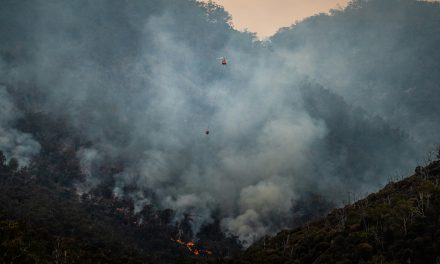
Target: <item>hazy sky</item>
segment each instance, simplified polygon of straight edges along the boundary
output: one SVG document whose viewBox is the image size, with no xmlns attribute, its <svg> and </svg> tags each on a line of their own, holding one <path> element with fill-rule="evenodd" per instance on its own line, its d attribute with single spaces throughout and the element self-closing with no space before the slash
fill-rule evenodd
<svg viewBox="0 0 440 264">
<path fill-rule="evenodd" d="M 260 38 L 271 36 L 281 27 L 289 26 L 298 20 L 300 20 L 318 13 L 327 12 L 331 9 L 340 6 L 344 7 L 349 1 L 347 0 L 213 0 L 224 7 L 233 17 L 233 22 L 236 28 L 240 30 L 247 29 L 252 32 L 256 32 Z"/>
</svg>

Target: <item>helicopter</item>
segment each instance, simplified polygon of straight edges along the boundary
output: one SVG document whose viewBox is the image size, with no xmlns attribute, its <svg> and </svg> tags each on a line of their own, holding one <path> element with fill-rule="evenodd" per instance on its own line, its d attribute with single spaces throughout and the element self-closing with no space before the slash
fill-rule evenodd
<svg viewBox="0 0 440 264">
<path fill-rule="evenodd" d="M 226 57 L 221 57 L 217 59 L 220 60 L 220 63 L 225 66 L 228 64 Z"/>
</svg>

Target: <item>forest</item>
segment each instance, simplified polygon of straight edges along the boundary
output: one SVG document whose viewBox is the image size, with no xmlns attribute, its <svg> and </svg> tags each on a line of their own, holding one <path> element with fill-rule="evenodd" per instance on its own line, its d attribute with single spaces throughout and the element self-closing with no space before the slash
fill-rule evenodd
<svg viewBox="0 0 440 264">
<path fill-rule="evenodd" d="M 4 0 L 0 9 L 0 60 L 1 242 L 3 262 L 22 263 L 161 263 L 253 261 L 250 254 L 273 257 L 275 261 L 298 261 L 302 263 L 330 258 L 345 261 L 379 261 L 387 262 L 412 260 L 427 263 L 436 261 L 436 183 L 435 154 L 439 145 L 440 113 L 440 3 L 411 0 L 354 0 L 346 7 L 310 17 L 280 30 L 268 40 L 257 40 L 255 33 L 234 30 L 230 14 L 214 2 L 160 0 L 134 1 L 80 1 Z M 387 205 L 378 200 L 370 206 L 397 221 L 394 226 L 373 213 L 376 231 L 363 226 L 365 217 L 357 215 L 336 231 L 333 225 L 341 211 L 365 214 L 368 206 L 360 209 L 350 202 L 373 193 L 411 174 L 415 167 L 429 172 L 422 183 L 418 174 L 393 185 L 393 197 Z M 342 243 L 367 243 L 357 256 L 341 254 L 328 256 L 317 249 L 302 250 L 318 240 L 324 243 L 320 249 L 327 250 L 338 235 L 350 235 L 349 225 L 361 224 L 352 235 L 364 237 Z M 420 199 L 425 202 L 429 193 L 429 214 L 409 217 L 404 230 L 394 205 L 406 199 L 410 213 Z M 302 240 L 305 225 L 314 225 L 316 231 L 309 242 Z M 411 244 L 418 237 L 433 246 L 420 249 Z M 417 192 L 419 184 L 431 186 L 422 200 Z M 285 251 L 278 246 L 284 234 L 289 237 Z M 333 227 L 326 230 L 317 219 L 328 219 Z M 373 235 L 384 236 L 391 231 L 394 240 L 375 239 Z M 220 65 L 218 57 L 228 58 L 228 66 Z M 422 230 L 415 226 L 422 222 L 430 226 Z M 421 236 L 411 235 L 415 227 Z M 406 247 L 411 253 L 400 253 Z"/>
</svg>

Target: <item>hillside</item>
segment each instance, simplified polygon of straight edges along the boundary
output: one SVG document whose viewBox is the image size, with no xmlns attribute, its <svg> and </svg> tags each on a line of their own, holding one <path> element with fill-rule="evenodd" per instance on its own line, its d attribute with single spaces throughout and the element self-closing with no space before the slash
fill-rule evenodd
<svg viewBox="0 0 440 264">
<path fill-rule="evenodd" d="M 220 260 L 233 254 L 241 248 L 235 239 L 224 235 L 216 224 L 205 226 L 199 234 L 200 239 L 190 247 L 181 243 L 191 243 L 191 236 L 184 232 L 191 232 L 189 226 L 191 219 L 179 223 L 171 222 L 175 213 L 171 210 L 159 210 L 151 206 L 146 206 L 139 212 L 134 212 L 133 201 L 94 194 L 79 195 L 69 188 L 53 185 L 50 189 L 38 183 L 29 170 L 17 170 L 14 161 L 4 164 L 4 155 L 0 152 L 0 244 L 0 263 L 195 263 Z M 178 230 L 185 230 L 182 235 Z M 176 242 L 180 238 L 181 244 Z"/>
<path fill-rule="evenodd" d="M 4 253 L 0 258 L 2 262 L 23 263 L 222 263 L 237 253 L 240 248 L 233 238 L 226 237 L 215 224 L 205 227 L 198 235 L 200 239 L 195 246 L 186 246 L 176 242 L 179 229 L 186 230 L 181 236 L 182 240 L 189 239 L 188 222 L 176 226 L 170 222 L 174 212 L 170 210 L 160 211 L 148 205 L 139 212 L 134 212 L 133 201 L 117 199 L 102 185 L 89 194 L 79 195 L 63 184 L 50 181 L 39 182 L 35 166 L 19 170 L 14 158 L 8 162 L 0 152 L 0 251 Z M 345 207 L 336 209 L 320 220 L 309 222 L 297 229 L 282 231 L 272 238 L 265 237 L 232 259 L 230 263 L 351 263 L 355 262 L 376 263 L 401 263 L 409 260 L 413 263 L 437 263 L 440 241 L 439 221 L 440 213 L 440 161 L 435 161 L 425 167 L 417 167 L 414 175 L 398 182 L 390 182 L 380 191 Z M 54 167 L 47 158 L 39 157 L 42 164 L 54 168 L 52 174 L 60 171 L 65 165 Z M 55 161 L 61 157 L 52 149 L 52 157 Z M 198 249 L 198 256 L 189 251 Z M 54 148 L 59 145 L 52 141 Z"/>
<path fill-rule="evenodd" d="M 267 41 L 258 41 L 253 33 L 234 29 L 231 15 L 221 6 L 211 1 L 185 0 L 119 0 L 91 1 L 3 0 L 0 9 L 0 149 L 2 153 L 0 182 L 1 262 L 59 262 L 60 257 L 79 262 L 157 262 L 161 263 L 222 262 L 259 240 L 236 261 L 254 258 L 252 250 L 263 260 L 268 239 L 260 240 L 263 236 L 294 228 L 326 214 L 350 194 L 375 192 L 385 185 L 391 174 L 408 175 L 440 141 L 440 51 L 440 2 L 409 0 L 353 0 L 344 8 L 308 18 L 280 31 Z M 279 256 L 275 236 L 271 256 L 275 262 L 287 256 L 307 262 L 319 258 L 318 249 L 332 248 L 327 253 L 354 261 L 346 252 L 355 252 L 360 243 L 369 249 L 365 259 L 378 255 L 400 261 L 412 254 L 409 241 L 413 223 L 429 218 L 435 195 L 389 185 L 393 193 L 381 210 L 392 218 L 389 223 L 366 209 L 377 206 L 370 196 L 367 205 L 356 204 L 330 214 L 326 229 L 320 229 L 320 222 L 315 222 L 316 239 L 327 238 L 317 250 L 305 242 L 304 247 L 283 248 Z M 333 245 L 346 245 L 344 234 L 350 235 L 351 227 L 359 238 L 352 251 L 334 250 Z M 429 191 L 437 190 L 436 183 L 421 169 L 417 170 L 433 185 Z M 288 231 L 285 245 L 298 243 Z M 422 202 L 423 213 L 412 211 L 417 202 Z M 382 247 L 382 241 L 390 241 L 391 233 L 393 248 Z M 350 217 L 356 210 L 362 210 L 362 217 Z M 427 262 L 436 256 L 426 252 Z M 218 58 L 228 58 L 226 66 Z M 305 229 L 297 229 L 300 238 Z"/>
<path fill-rule="evenodd" d="M 378 115 L 385 119 L 390 125 L 398 127 L 415 137 L 423 144 L 431 144 L 439 141 L 438 132 L 440 120 L 437 114 L 440 110 L 439 104 L 435 103 L 440 97 L 438 86 L 440 79 L 440 53 L 438 48 L 440 41 L 440 3 L 436 1 L 390 0 L 352 0 L 345 9 L 331 11 L 330 15 L 322 14 L 311 17 L 279 31 L 270 41 L 274 50 L 283 50 L 289 54 L 292 61 L 300 61 L 297 68 L 329 89 L 344 97 L 347 102 L 362 108 L 372 115 Z"/>
<path fill-rule="evenodd" d="M 27 167 L 20 168 L 16 158 L 7 159 L 0 150 L 0 263 L 196 263 L 202 261 L 222 260 L 240 250 L 240 246 L 234 237 L 227 236 L 220 230 L 218 221 L 203 226 L 198 234 L 199 238 L 191 248 L 173 241 L 178 239 L 186 243 L 194 241 L 191 226 L 192 216 L 188 215 L 180 221 L 174 221 L 176 212 L 170 209 L 160 209 L 150 204 L 141 207 L 128 197 L 117 197 L 113 192 L 113 182 L 103 182 L 86 193 L 80 193 L 75 186 L 84 180 L 84 174 L 79 170 L 80 163 L 75 154 L 75 149 L 87 143 L 68 134 L 68 128 L 65 123 L 40 114 L 34 114 L 16 125 L 24 131 L 32 131 L 41 145 L 41 150 Z M 117 167 L 108 165 L 101 167 L 102 171 L 109 175 L 117 173 Z"/>
<path fill-rule="evenodd" d="M 249 248 L 231 263 L 437 263 L 440 259 L 440 159 L 424 167 L 417 167 L 414 175 L 397 182 L 390 181 L 381 191 L 369 195 L 365 198 L 341 208 L 335 209 L 326 216 L 316 221 L 308 223 L 297 229 L 281 231 L 273 237 L 265 237 Z"/>
</svg>

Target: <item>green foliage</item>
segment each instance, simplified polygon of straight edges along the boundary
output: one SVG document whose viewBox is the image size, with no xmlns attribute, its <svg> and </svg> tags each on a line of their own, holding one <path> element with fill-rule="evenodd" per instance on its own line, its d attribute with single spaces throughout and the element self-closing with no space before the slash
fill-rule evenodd
<svg viewBox="0 0 440 264">
<path fill-rule="evenodd" d="M 436 161 L 423 168 L 424 174 L 416 174 L 399 182 L 389 184 L 382 190 L 343 208 L 333 210 L 325 218 L 291 231 L 283 231 L 265 242 L 264 247 L 259 243 L 252 246 L 231 263 L 268 263 L 277 256 L 279 262 L 292 263 L 401 263 L 410 261 L 412 263 L 435 263 L 440 257 L 440 184 L 440 161 Z M 345 217 L 345 225 L 341 227 L 341 220 Z"/>
</svg>

